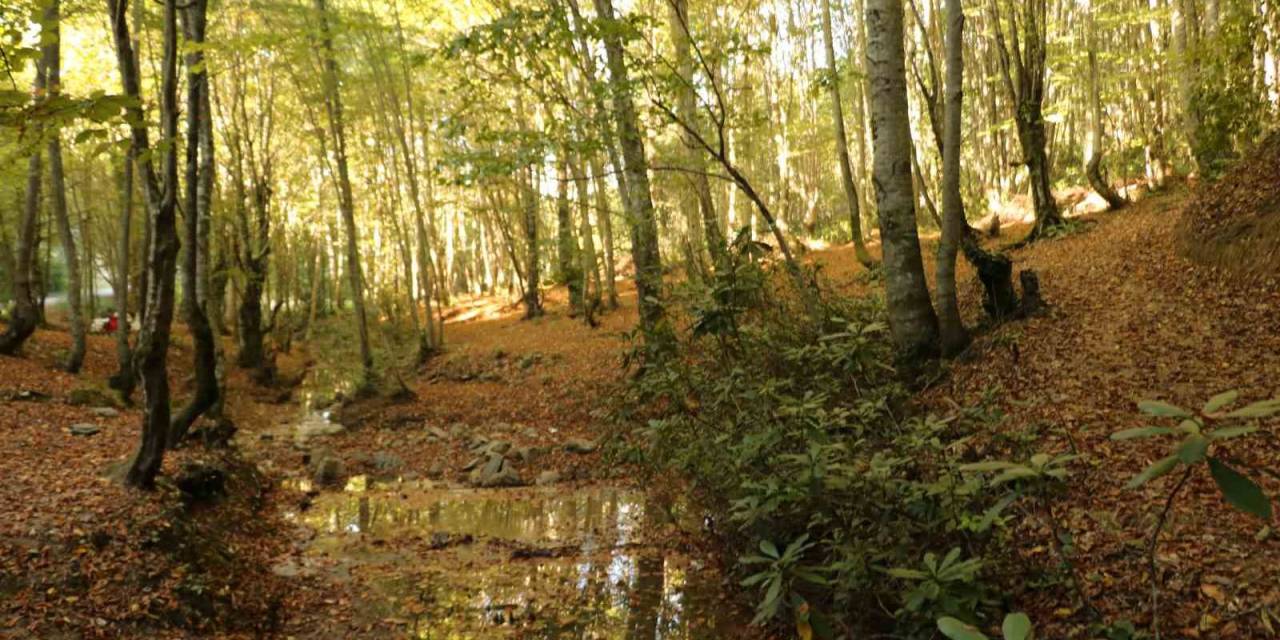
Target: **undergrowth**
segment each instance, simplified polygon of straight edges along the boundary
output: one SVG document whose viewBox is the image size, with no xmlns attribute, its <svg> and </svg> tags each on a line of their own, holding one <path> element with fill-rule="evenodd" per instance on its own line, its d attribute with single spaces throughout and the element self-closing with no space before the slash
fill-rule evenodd
<svg viewBox="0 0 1280 640">
<path fill-rule="evenodd" d="M 970 437 L 1001 417 L 983 406 L 942 417 L 911 411 L 910 396 L 892 367 L 882 300 L 794 295 L 760 258 L 766 248 L 741 236 L 733 243 L 731 259 L 707 285 L 681 290 L 669 315 L 686 321 L 677 334 L 679 358 L 644 368 L 631 384 L 627 418 L 639 425 L 634 454 L 659 472 L 674 471 L 687 478 L 711 515 L 714 532 L 734 558 L 742 586 L 759 591 L 756 623 L 827 637 L 891 631 L 904 637 L 928 637 L 944 615 L 974 624 L 990 624 L 1003 616 L 997 590 L 988 586 L 986 552 L 1006 536 L 999 511 L 1010 504 L 979 475 L 963 470 Z"/>
</svg>

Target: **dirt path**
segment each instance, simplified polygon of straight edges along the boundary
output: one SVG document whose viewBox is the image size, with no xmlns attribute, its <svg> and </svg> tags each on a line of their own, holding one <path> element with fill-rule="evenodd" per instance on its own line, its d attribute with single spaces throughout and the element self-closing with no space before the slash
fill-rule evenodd
<svg viewBox="0 0 1280 640">
<path fill-rule="evenodd" d="M 1034 439 L 1034 450 L 1081 453 L 1060 516 L 1072 534 L 1087 586 L 1107 619 L 1150 620 L 1143 541 L 1172 482 L 1166 478 L 1132 492 L 1122 486 L 1134 473 L 1171 452 L 1172 440 L 1110 441 L 1111 432 L 1152 423 L 1135 410 L 1136 400 L 1157 399 L 1195 408 L 1217 392 L 1236 388 L 1247 401 L 1280 396 L 1280 295 L 1276 287 L 1243 288 L 1228 277 L 1185 260 L 1175 228 L 1184 194 L 1178 192 L 1155 197 L 1121 213 L 1100 215 L 1088 231 L 1016 253 L 1016 267 L 1037 269 L 1053 311 L 1046 316 L 1003 327 L 976 343 L 976 359 L 955 367 L 955 375 L 933 394 L 971 403 L 992 390 L 1007 416 L 1001 430 Z M 1280 543 L 1263 524 L 1224 505 L 1207 473 L 1197 473 L 1176 507 L 1159 555 L 1165 586 L 1162 625 L 1180 637 L 1261 637 L 1273 614 L 1280 614 Z M 1043 617 L 1059 627 L 1051 636 L 1082 634 L 1086 619 L 1064 591 L 1056 600 L 1036 595 Z M 1280 451 L 1274 431 L 1228 447 L 1231 456 L 1263 468 L 1275 468 Z M 1039 567 L 1052 564 L 1047 532 L 1034 531 L 1008 560 L 1034 560 Z M 1267 477 L 1262 484 L 1272 496 L 1280 494 L 1280 483 Z"/>
</svg>

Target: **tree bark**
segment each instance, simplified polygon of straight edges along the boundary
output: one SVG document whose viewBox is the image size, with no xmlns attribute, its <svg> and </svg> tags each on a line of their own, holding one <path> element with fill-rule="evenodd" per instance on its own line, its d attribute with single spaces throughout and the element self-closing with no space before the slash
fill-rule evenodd
<svg viewBox="0 0 1280 640">
<path fill-rule="evenodd" d="M 950 356 L 960 352 L 969 343 L 969 336 L 959 311 L 955 270 L 958 248 L 967 225 L 960 188 L 962 129 L 963 73 L 963 36 L 964 18 L 961 0 L 946 0 L 946 12 L 947 26 L 945 48 L 946 65 L 943 139 L 942 222 L 936 269 L 940 345 L 943 356 Z"/>
<path fill-rule="evenodd" d="M 59 232 L 67 271 L 67 296 L 72 347 L 63 368 L 70 373 L 78 373 L 83 364 L 86 348 L 86 331 L 81 300 L 81 272 L 77 249 L 68 211 L 64 170 L 62 158 L 60 132 L 56 126 L 49 133 L 48 156 L 50 176 L 50 191 L 52 209 Z M 60 29 L 60 0 L 50 0 L 45 14 L 44 27 L 50 31 L 49 38 L 43 36 L 45 69 L 48 95 L 52 97 L 60 93 L 61 50 Z"/>
<path fill-rule="evenodd" d="M 356 317 L 360 344 L 361 361 L 364 372 L 364 385 L 371 385 L 374 379 L 373 358 L 370 343 L 363 288 L 357 227 L 355 223 L 353 194 L 349 174 L 343 106 L 336 59 L 333 47 L 333 37 L 330 26 L 326 0 L 314 0 L 320 22 L 321 44 L 324 71 L 325 105 L 334 146 L 335 163 L 337 167 L 339 184 L 339 204 L 346 234 L 347 270 Z"/>
<path fill-rule="evenodd" d="M 124 158 L 121 174 L 121 207 L 119 229 L 117 276 L 114 290 L 117 319 L 116 340 L 117 372 L 110 377 L 109 385 L 127 399 L 131 396 L 136 380 L 133 372 L 132 351 L 130 343 L 129 296 L 129 279 L 131 264 L 131 244 L 130 240 L 132 225 L 134 161 L 132 145 Z"/>
<path fill-rule="evenodd" d="M 28 159 L 27 180 L 24 204 L 18 231 L 18 245 L 13 277 L 13 291 L 16 304 L 5 332 L 0 335 L 0 354 L 15 355 L 36 329 L 40 317 L 35 298 L 34 285 L 35 268 L 42 181 L 42 155 L 38 146 Z M 37 65 L 32 94 L 37 104 L 47 100 L 47 70 L 53 50 L 46 45 L 42 51 L 42 58 Z M 45 16 L 47 20 L 54 5 L 46 6 Z"/>
<path fill-rule="evenodd" d="M 164 151 L 162 182 L 157 179 L 150 163 L 150 150 L 145 121 L 141 118 L 140 80 L 125 18 L 127 0 L 108 0 L 116 51 L 126 95 L 134 100 L 130 121 L 132 141 L 147 197 L 149 215 L 153 231 L 148 260 L 148 268 L 152 274 L 135 359 L 142 377 L 145 403 L 140 447 L 128 469 L 124 482 L 130 486 L 146 489 L 153 488 L 168 442 L 170 414 L 167 360 L 174 306 L 176 258 L 179 244 L 176 228 L 177 181 L 177 146 L 170 143 Z M 176 0 L 166 0 L 163 17 L 164 26 L 160 119 L 164 140 L 177 140 L 176 68 L 177 47 Z"/>
<path fill-rule="evenodd" d="M 875 185 L 884 258 L 886 296 L 891 334 L 900 357 L 908 363 L 936 355 L 938 350 L 938 321 L 931 303 L 924 272 L 917 230 L 911 179 L 910 144 L 903 41 L 903 0 L 867 0 L 866 7 L 868 77 L 871 91 L 871 114 L 874 154 L 873 181 Z"/>
<path fill-rule="evenodd" d="M 1121 209 L 1127 202 L 1112 187 L 1105 178 L 1102 171 L 1103 113 L 1100 92 L 1096 50 L 1097 46 L 1092 17 L 1089 17 L 1090 27 L 1089 48 L 1087 53 L 1088 63 L 1088 88 L 1090 107 L 1090 151 L 1086 166 L 1086 173 L 1089 183 L 1096 193 L 1106 201 L 1112 210 Z"/>
<path fill-rule="evenodd" d="M 557 162 L 557 197 L 556 202 L 557 224 L 557 282 L 566 285 L 569 293 L 570 313 L 574 315 L 583 310 L 584 294 L 582 283 L 582 274 L 578 257 L 578 247 L 574 234 L 572 217 L 568 200 L 568 184 L 570 179 L 568 175 L 566 153 L 562 148 Z"/>
<path fill-rule="evenodd" d="M 183 15 L 185 40 L 198 46 L 185 56 L 188 77 L 187 96 L 187 146 L 186 150 L 185 239 L 187 246 L 182 265 L 185 317 L 193 341 L 195 388 L 194 394 L 172 420 L 169 437 L 171 447 L 180 444 L 197 418 L 216 405 L 221 394 L 217 377 L 217 355 L 214 336 L 206 311 L 206 287 L 202 282 L 200 264 L 208 257 L 207 229 L 211 222 L 212 191 L 214 186 L 213 141 L 208 78 L 201 46 L 205 39 L 208 0 L 189 0 Z"/>
<path fill-rule="evenodd" d="M 613 91 L 613 108 L 623 160 L 629 217 L 633 232 L 633 255 L 641 331 L 651 355 L 665 350 L 669 345 L 669 333 L 665 326 L 665 312 L 662 305 L 662 268 L 657 229 L 643 141 L 633 100 L 621 36 L 615 27 L 602 32 Z M 616 21 L 612 0 L 594 0 L 600 18 L 608 22 Z"/>
<path fill-rule="evenodd" d="M 522 170 L 524 175 L 520 189 L 520 200 L 522 207 L 526 246 L 525 279 L 525 293 L 524 297 L 525 319 L 531 319 L 542 315 L 543 311 L 539 290 L 540 284 L 538 234 L 538 195 L 534 185 L 534 169 L 530 166 Z"/>
<path fill-rule="evenodd" d="M 859 195 L 854 181 L 845 125 L 840 89 L 838 66 L 836 62 L 833 39 L 830 0 L 822 0 L 822 23 L 824 47 L 828 63 L 828 94 L 831 101 L 838 162 L 840 166 L 842 186 L 848 207 L 852 241 L 854 246 L 856 259 L 866 268 L 873 268 L 875 264 L 867 250 L 863 237 Z"/>
</svg>

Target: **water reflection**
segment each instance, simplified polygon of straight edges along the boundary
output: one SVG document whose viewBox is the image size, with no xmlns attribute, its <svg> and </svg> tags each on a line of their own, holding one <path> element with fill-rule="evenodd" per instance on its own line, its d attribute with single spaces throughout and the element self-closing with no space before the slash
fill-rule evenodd
<svg viewBox="0 0 1280 640">
<path fill-rule="evenodd" d="M 718 631 L 719 576 L 694 559 L 659 547 L 651 534 L 668 519 L 669 506 L 651 502 L 644 494 L 610 488 L 566 490 L 469 490 L 371 489 L 356 484 L 343 493 L 322 495 L 301 520 L 321 534 L 316 549 L 365 565 L 372 599 L 383 603 L 382 619 L 400 620 L 411 637 L 429 639 L 510 637 L 531 638 L 670 639 L 674 640 L 731 637 Z M 372 547 L 403 550 L 399 558 L 374 567 L 369 552 Z M 411 541 L 434 540 L 444 536 L 465 542 L 438 546 L 411 545 Z"/>
<path fill-rule="evenodd" d="M 383 537 L 408 534 L 428 536 L 439 533 L 501 539 L 526 543 L 582 543 L 587 550 L 635 543 L 641 517 L 645 512 L 643 494 L 604 488 L 564 492 L 536 490 L 513 490 L 365 491 L 365 483 L 357 478 L 348 483 L 348 494 L 322 498 L 304 518 L 307 524 L 324 533 L 361 533 Z"/>
</svg>

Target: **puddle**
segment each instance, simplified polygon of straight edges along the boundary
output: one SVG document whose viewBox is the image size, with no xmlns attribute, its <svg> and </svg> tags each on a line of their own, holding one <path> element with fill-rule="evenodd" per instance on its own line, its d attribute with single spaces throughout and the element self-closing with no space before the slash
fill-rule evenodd
<svg viewBox="0 0 1280 640">
<path fill-rule="evenodd" d="M 606 487 L 485 490 L 444 489 L 408 484 L 371 485 L 364 477 L 356 477 L 342 491 L 319 495 L 309 509 L 292 517 L 316 533 L 306 556 L 343 566 L 368 587 L 364 615 L 394 625 L 414 638 L 517 637 L 521 638 L 688 639 L 740 637 L 726 632 L 720 575 L 697 558 L 667 548 L 661 543 L 681 511 L 659 505 L 643 493 Z"/>
</svg>

